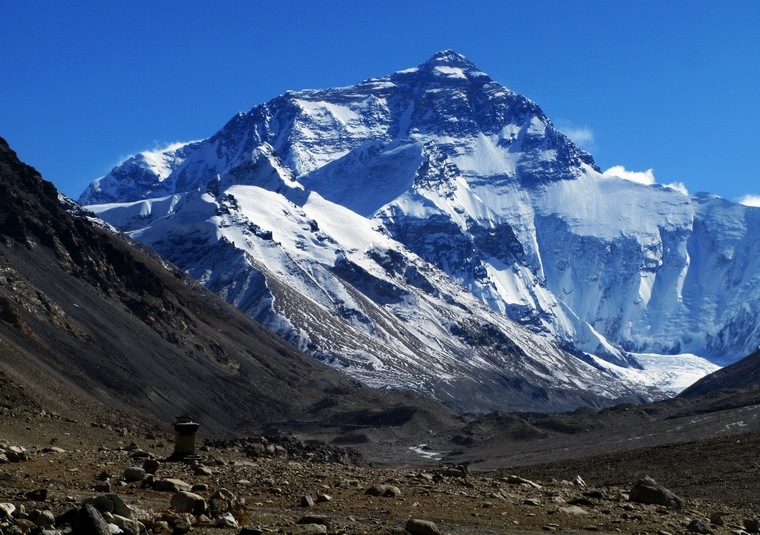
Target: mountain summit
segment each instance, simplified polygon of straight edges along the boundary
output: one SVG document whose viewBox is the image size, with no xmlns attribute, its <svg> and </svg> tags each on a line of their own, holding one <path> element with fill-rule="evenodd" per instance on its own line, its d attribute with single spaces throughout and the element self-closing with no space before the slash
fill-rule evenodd
<svg viewBox="0 0 760 535">
<path fill-rule="evenodd" d="M 444 50 L 416 67 L 342 88 L 290 91 L 233 118 L 209 139 L 135 155 L 87 188 L 79 199 L 104 219 L 152 247 L 240 309 L 316 357 L 373 386 L 414 389 L 431 395 L 460 410 L 562 409 L 676 392 L 722 363 L 747 355 L 760 344 L 757 310 L 760 299 L 760 246 L 753 238 L 760 230 L 760 211 L 707 195 L 690 196 L 662 186 L 648 186 L 601 175 L 592 157 L 556 129 L 537 104 L 499 84 L 458 53 Z"/>
</svg>

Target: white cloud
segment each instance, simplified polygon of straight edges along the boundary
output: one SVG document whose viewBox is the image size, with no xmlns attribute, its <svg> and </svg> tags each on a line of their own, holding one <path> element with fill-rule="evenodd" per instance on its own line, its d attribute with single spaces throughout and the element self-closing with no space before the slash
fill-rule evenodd
<svg viewBox="0 0 760 535">
<path fill-rule="evenodd" d="M 645 171 L 633 171 L 627 170 L 623 165 L 616 165 L 603 172 L 603 176 L 607 178 L 616 177 L 646 185 L 652 185 L 657 183 L 654 175 L 653 169 L 648 169 Z M 688 196 L 688 191 L 685 185 L 681 181 L 662 185 Z"/>
<path fill-rule="evenodd" d="M 594 145 L 595 140 L 593 131 L 589 128 L 584 126 L 578 126 L 573 124 L 569 121 L 561 120 L 557 122 L 557 128 L 569 138 L 572 142 L 586 150 L 590 150 Z"/>
<path fill-rule="evenodd" d="M 739 203 L 746 206 L 760 207 L 760 195 L 753 195 L 749 194 L 742 197 L 739 201 Z"/>
<path fill-rule="evenodd" d="M 664 186 L 665 186 L 680 192 L 681 193 L 685 195 L 689 194 L 687 189 L 685 185 L 681 182 L 674 182 L 676 183 L 664 184 Z"/>
<path fill-rule="evenodd" d="M 653 169 L 649 169 L 645 171 L 630 171 L 621 165 L 616 165 L 604 171 L 603 176 L 608 178 L 612 177 L 616 177 L 643 184 L 651 185 L 655 183 L 655 179 Z"/>
<path fill-rule="evenodd" d="M 566 129 L 564 132 L 573 142 L 582 147 L 585 147 L 593 144 L 594 140 L 594 135 L 590 128 L 584 127 L 578 127 L 580 128 Z"/>
</svg>

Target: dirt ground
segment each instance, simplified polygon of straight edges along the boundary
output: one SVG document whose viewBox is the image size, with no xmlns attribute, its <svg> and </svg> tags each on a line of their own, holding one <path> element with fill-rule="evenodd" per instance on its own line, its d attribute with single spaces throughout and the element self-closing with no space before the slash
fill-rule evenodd
<svg viewBox="0 0 760 535">
<path fill-rule="evenodd" d="M 5 408 L 0 419 L 0 443 L 25 447 L 27 460 L 0 464 L 0 501 L 31 509 L 47 508 L 58 516 L 101 493 L 95 487 L 107 476 L 111 489 L 133 508 L 148 533 L 178 532 L 177 519 L 188 518 L 192 533 L 239 533 L 244 525 L 252 528 L 251 533 L 403 533 L 410 518 L 433 522 L 438 533 L 459 534 L 534 533 L 685 533 L 694 519 L 702 519 L 714 533 L 738 533 L 757 514 L 758 434 L 737 435 L 714 440 L 642 449 L 611 455 L 493 471 L 464 474 L 423 459 L 419 466 L 398 469 L 369 466 L 331 447 L 289 440 L 279 443 L 258 438 L 198 446 L 199 464 L 162 462 L 173 452 L 172 434 L 166 430 L 149 430 L 90 422 L 74 422 L 48 415 L 13 415 Z M 155 478 L 179 478 L 208 500 L 218 489 L 228 489 L 235 497 L 234 515 L 239 527 L 218 528 L 213 514 L 198 516 L 170 511 L 171 492 L 159 492 L 144 481 L 124 482 L 124 470 L 131 466 L 141 466 L 146 455 L 160 460 Z M 649 474 L 685 500 L 681 510 L 629 502 L 628 493 L 639 476 Z M 390 496 L 374 496 L 367 493 L 382 484 L 394 488 Z M 29 500 L 28 492 L 47 488 L 45 502 Z M 281 446 L 269 454 L 253 448 L 252 444 Z M 582 487 L 571 482 L 579 474 L 588 486 Z M 313 497 L 314 506 L 303 505 L 306 495 Z M 324 458 L 343 462 L 320 462 Z"/>
</svg>

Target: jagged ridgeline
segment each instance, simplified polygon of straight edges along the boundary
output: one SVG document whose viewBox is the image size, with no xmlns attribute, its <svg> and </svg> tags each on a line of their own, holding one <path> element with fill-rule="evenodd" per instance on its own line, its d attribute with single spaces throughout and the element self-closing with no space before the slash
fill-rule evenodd
<svg viewBox="0 0 760 535">
<path fill-rule="evenodd" d="M 423 391 L 460 410 L 562 409 L 673 393 L 722 364 L 751 353 L 760 343 L 757 309 L 760 298 L 760 211 L 707 194 L 688 195 L 660 185 L 643 185 L 601 174 L 590 155 L 557 130 L 536 103 L 504 87 L 459 54 L 444 50 L 419 66 L 340 88 L 288 92 L 235 117 L 208 139 L 135 155 L 90 185 L 79 200 L 103 218 L 158 251 L 206 286 L 298 347 L 370 385 Z"/>
</svg>

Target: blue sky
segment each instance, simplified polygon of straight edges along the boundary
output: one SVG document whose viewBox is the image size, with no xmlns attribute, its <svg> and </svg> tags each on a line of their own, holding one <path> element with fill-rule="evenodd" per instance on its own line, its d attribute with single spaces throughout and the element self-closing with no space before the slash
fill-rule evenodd
<svg viewBox="0 0 760 535">
<path fill-rule="evenodd" d="M 682 183 L 690 192 L 709 191 L 733 200 L 760 193 L 758 128 L 760 123 L 760 2 L 755 0 L 717 2 L 713 0 L 561 1 L 340 0 L 218 1 L 133 1 L 125 2 L 5 0 L 0 25 L 0 133 L 23 158 L 66 194 L 76 198 L 90 181 L 107 173 L 118 161 L 135 152 L 174 142 L 209 137 L 232 116 L 289 90 L 346 85 L 420 64 L 441 49 L 453 49 L 463 54 L 495 80 L 537 102 L 553 122 L 593 154 L 602 170 L 618 165 L 661 183 Z"/>
</svg>

